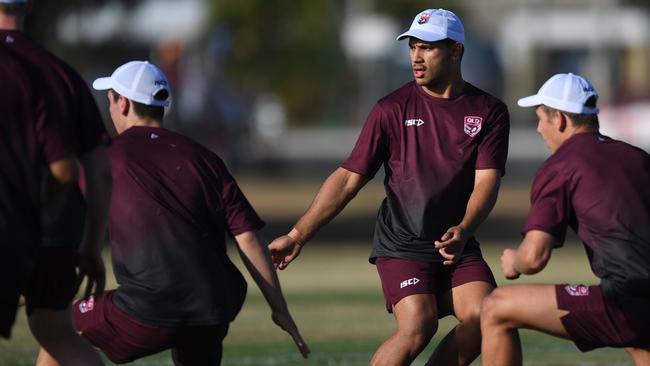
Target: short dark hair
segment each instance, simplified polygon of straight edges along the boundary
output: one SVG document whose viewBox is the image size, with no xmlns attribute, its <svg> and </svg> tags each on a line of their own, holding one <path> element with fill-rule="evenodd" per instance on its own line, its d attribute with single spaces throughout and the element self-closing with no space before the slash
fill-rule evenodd
<svg viewBox="0 0 650 366">
<path fill-rule="evenodd" d="M 164 107 L 148 105 L 131 100 L 130 100 L 133 106 L 133 110 L 139 117 L 144 118 L 148 118 L 160 121 L 162 121 L 164 114 Z M 168 91 L 165 89 L 161 89 L 154 95 L 154 99 L 163 101 L 168 99 L 169 95 Z M 120 94 L 113 89 L 111 89 L 112 97 L 114 102 L 118 101 Z"/>
<path fill-rule="evenodd" d="M 556 111 L 564 114 L 571 119 L 574 126 L 588 126 L 599 130 L 599 120 L 597 114 L 585 114 L 573 113 L 562 111 L 542 104 L 542 108 L 547 115 L 549 115 Z M 593 95 L 585 102 L 584 106 L 591 108 L 595 108 L 597 103 L 597 96 Z"/>
<path fill-rule="evenodd" d="M 464 53 L 464 44 L 461 43 L 449 38 L 447 38 L 441 41 L 447 48 L 451 48 L 454 44 L 459 43 L 462 48 L 460 58 L 462 60 Z"/>
</svg>

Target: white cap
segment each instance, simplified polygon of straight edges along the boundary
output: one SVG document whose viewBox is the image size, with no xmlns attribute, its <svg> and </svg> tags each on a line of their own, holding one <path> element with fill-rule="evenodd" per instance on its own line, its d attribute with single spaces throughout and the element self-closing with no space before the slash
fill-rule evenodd
<svg viewBox="0 0 650 366">
<path fill-rule="evenodd" d="M 168 107 L 171 101 L 171 93 L 169 89 L 169 84 L 166 77 L 160 69 L 147 61 L 131 61 L 115 69 L 110 77 L 104 77 L 96 79 L 92 84 L 94 89 L 99 90 L 105 90 L 112 89 L 126 98 L 146 105 Z M 154 96 L 162 90 L 167 90 L 167 98 L 163 100 L 154 99 Z"/>
<path fill-rule="evenodd" d="M 28 0 L 0 0 L 0 3 L 10 4 L 15 3 L 27 3 Z"/>
<path fill-rule="evenodd" d="M 587 107 L 585 104 L 589 98 L 594 97 L 598 98 L 598 94 L 590 82 L 578 75 L 569 73 L 567 74 L 557 74 L 552 77 L 542 85 L 537 94 L 519 99 L 517 104 L 522 107 L 529 107 L 541 105 L 545 105 L 564 112 L 580 114 L 597 114 L 600 108 L 594 107 Z"/>
<path fill-rule="evenodd" d="M 443 40 L 448 38 L 460 43 L 464 43 L 464 28 L 462 22 L 453 12 L 443 9 L 426 9 L 420 13 L 415 17 L 409 30 L 397 37 L 397 41 L 409 37 L 414 37 L 423 41 L 432 42 Z"/>
</svg>

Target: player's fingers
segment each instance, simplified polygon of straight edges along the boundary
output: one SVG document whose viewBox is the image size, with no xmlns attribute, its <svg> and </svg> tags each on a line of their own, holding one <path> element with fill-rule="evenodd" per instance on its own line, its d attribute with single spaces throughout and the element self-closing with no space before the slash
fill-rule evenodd
<svg viewBox="0 0 650 366">
<path fill-rule="evenodd" d="M 85 273 L 81 270 L 79 270 L 75 280 L 75 292 L 79 291 L 80 288 L 82 283 L 85 276 Z"/>
<path fill-rule="evenodd" d="M 93 277 L 92 276 L 88 276 L 84 293 L 83 299 L 87 299 L 91 296 L 93 287 L 95 283 L 95 281 Z"/>
<path fill-rule="evenodd" d="M 446 260 L 443 261 L 443 265 L 452 265 L 454 262 L 456 258 L 456 255 L 454 254 L 448 253 L 445 248 L 439 250 L 440 255 Z"/>
<path fill-rule="evenodd" d="M 102 294 L 104 292 L 106 283 L 105 273 L 101 275 L 98 277 L 95 288 L 95 294 L 98 295 Z"/>
<path fill-rule="evenodd" d="M 308 356 L 310 352 L 310 350 L 308 346 L 302 337 L 297 329 L 294 324 L 294 328 L 290 331 L 289 332 L 292 337 L 294 342 L 298 348 L 300 352 L 304 358 L 308 358 Z"/>
</svg>

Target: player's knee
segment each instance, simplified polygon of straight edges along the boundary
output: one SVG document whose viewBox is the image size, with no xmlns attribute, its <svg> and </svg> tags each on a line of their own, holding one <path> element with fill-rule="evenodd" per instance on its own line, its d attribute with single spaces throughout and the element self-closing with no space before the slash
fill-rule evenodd
<svg viewBox="0 0 650 366">
<path fill-rule="evenodd" d="M 480 318 L 481 326 L 492 325 L 499 324 L 505 320 L 504 313 L 505 299 L 500 289 L 496 289 L 483 300 L 480 311 Z"/>
<path fill-rule="evenodd" d="M 401 327 L 398 331 L 400 338 L 406 341 L 411 351 L 417 352 L 427 346 L 430 341 L 437 331 L 438 327 L 438 320 L 426 317 L 420 323 L 414 323 L 413 326 L 407 327 Z"/>
</svg>

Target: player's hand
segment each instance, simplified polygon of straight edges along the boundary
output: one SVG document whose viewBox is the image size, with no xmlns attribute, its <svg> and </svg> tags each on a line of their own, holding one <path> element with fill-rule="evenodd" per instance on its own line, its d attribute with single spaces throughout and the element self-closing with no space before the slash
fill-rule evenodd
<svg viewBox="0 0 650 366">
<path fill-rule="evenodd" d="M 519 278 L 520 274 L 519 272 L 515 270 L 514 265 L 516 258 L 516 249 L 505 249 L 500 259 L 501 263 L 501 268 L 505 277 L 508 279 L 515 279 Z"/>
<path fill-rule="evenodd" d="M 272 317 L 273 321 L 281 328 L 285 331 L 290 334 L 299 351 L 306 360 L 310 352 L 310 350 L 308 346 L 303 339 L 297 327 L 288 310 L 284 309 L 283 311 L 273 312 Z"/>
<path fill-rule="evenodd" d="M 440 255 L 444 258 L 443 265 L 451 265 L 455 263 L 461 255 L 470 236 L 470 233 L 460 226 L 455 226 L 448 229 L 446 233 L 442 235 L 440 240 L 434 242 L 435 248 L 439 250 Z"/>
<path fill-rule="evenodd" d="M 301 250 L 301 246 L 288 235 L 284 235 L 277 238 L 267 246 L 271 254 L 274 265 L 276 269 L 284 270 L 288 265 L 292 261 L 298 256 Z"/>
<path fill-rule="evenodd" d="M 97 295 L 102 294 L 105 288 L 106 276 L 104 262 L 100 252 L 96 251 L 92 251 L 88 252 L 80 251 L 77 267 L 77 281 L 76 285 L 78 289 L 80 287 L 85 277 L 86 283 L 83 298 L 88 299 L 93 293 Z"/>
</svg>

